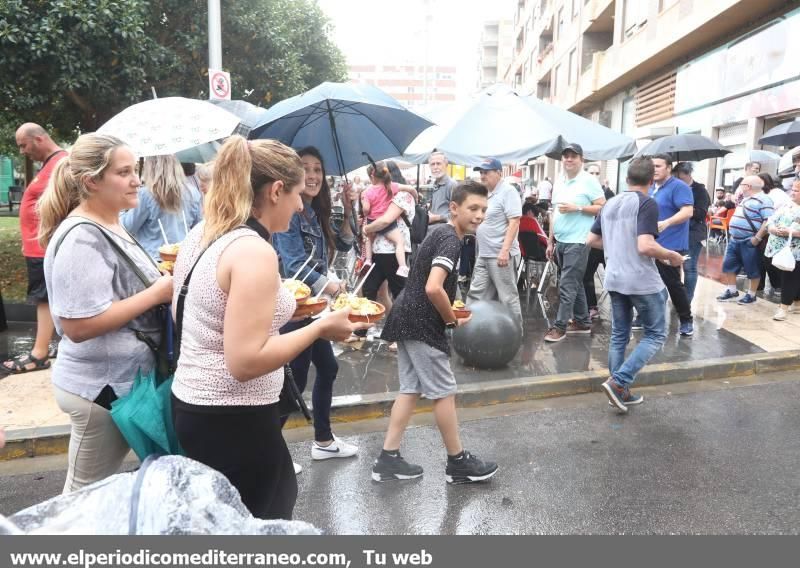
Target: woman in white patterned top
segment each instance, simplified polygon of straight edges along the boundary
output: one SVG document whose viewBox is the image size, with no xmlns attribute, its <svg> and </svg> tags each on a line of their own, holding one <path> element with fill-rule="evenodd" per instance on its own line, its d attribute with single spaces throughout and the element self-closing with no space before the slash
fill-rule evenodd
<svg viewBox="0 0 800 568">
<path fill-rule="evenodd" d="M 289 452 L 282 436 L 278 404 L 283 381 L 283 366 L 318 339 L 343 340 L 356 328 L 348 319 L 349 310 L 336 312 L 292 333 L 278 335 L 278 329 L 290 320 L 296 306 L 293 294 L 281 285 L 275 249 L 244 223 L 252 217 L 270 233 L 286 231 L 294 213 L 302 209 L 300 194 L 304 184 L 304 168 L 296 152 L 278 142 L 269 140 L 249 141 L 234 135 L 223 145 L 215 162 L 212 185 L 205 202 L 206 220 L 191 231 L 182 246 L 175 266 L 174 306 L 188 272 L 194 268 L 185 301 L 180 359 L 173 384 L 173 415 L 178 438 L 187 456 L 222 472 L 237 489 L 246 507 L 255 517 L 291 519 L 298 488 Z"/>
</svg>

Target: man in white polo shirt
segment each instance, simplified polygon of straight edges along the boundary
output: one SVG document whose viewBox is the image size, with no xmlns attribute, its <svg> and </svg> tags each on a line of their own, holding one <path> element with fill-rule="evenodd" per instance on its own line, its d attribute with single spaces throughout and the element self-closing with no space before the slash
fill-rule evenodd
<svg viewBox="0 0 800 568">
<path fill-rule="evenodd" d="M 481 182 L 489 189 L 488 206 L 484 220 L 477 229 L 477 256 L 468 297 L 468 303 L 480 300 L 498 300 L 511 309 L 521 330 L 522 326 L 522 316 L 516 275 L 520 260 L 520 251 L 517 238 L 522 211 L 520 196 L 513 186 L 503 181 L 502 174 L 502 165 L 497 158 L 487 158 L 473 170 L 480 172 Z"/>
<path fill-rule="evenodd" d="M 552 198 L 553 212 L 548 245 L 546 253 L 549 259 L 556 258 L 561 270 L 559 282 L 559 305 L 555 323 L 543 338 L 549 342 L 559 342 L 569 334 L 591 334 L 591 322 L 583 282 L 589 251 L 586 240 L 594 221 L 605 202 L 604 192 L 598 180 L 583 169 L 583 151 L 580 145 L 572 142 L 562 149 L 562 164 L 565 175 L 555 183 Z"/>
</svg>

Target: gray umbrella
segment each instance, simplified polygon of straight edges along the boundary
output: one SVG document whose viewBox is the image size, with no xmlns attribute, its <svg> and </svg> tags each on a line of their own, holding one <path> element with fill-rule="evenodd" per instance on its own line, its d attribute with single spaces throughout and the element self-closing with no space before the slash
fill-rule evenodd
<svg viewBox="0 0 800 568">
<path fill-rule="evenodd" d="M 636 157 L 649 156 L 666 153 L 670 154 L 675 161 L 697 161 L 724 156 L 732 152 L 718 142 L 704 136 L 696 134 L 678 134 L 655 139 L 636 153 Z"/>
<path fill-rule="evenodd" d="M 183 163 L 205 163 L 214 160 L 221 145 L 220 141 L 213 141 L 178 152 L 175 155 L 178 160 Z"/>
<path fill-rule="evenodd" d="M 782 146 L 793 146 L 800 145 L 800 118 L 796 118 L 795 120 L 781 124 L 769 130 L 759 139 L 758 143 L 763 145 Z"/>
<path fill-rule="evenodd" d="M 232 133 L 248 138 L 251 129 L 268 110 L 243 100 L 225 100 L 213 99 L 207 101 L 229 112 L 239 118 L 240 122 Z M 197 163 L 205 163 L 214 159 L 224 139 L 213 141 L 178 152 L 176 156 L 180 162 Z"/>
<path fill-rule="evenodd" d="M 249 102 L 242 100 L 215 100 L 208 101 L 237 116 L 243 126 L 247 128 L 248 132 L 257 124 L 267 111 L 267 109 L 255 105 Z"/>
<path fill-rule="evenodd" d="M 578 115 L 530 96 L 520 96 L 507 85 L 498 84 L 489 87 L 472 99 L 454 103 L 431 113 L 430 119 L 437 125 L 422 133 L 409 147 L 403 158 L 416 163 L 425 162 L 433 147 L 445 152 L 450 160 L 469 165 L 478 165 L 487 156 L 497 157 L 502 163 L 519 163 L 541 155 L 560 157 L 561 150 L 569 143 L 579 143 L 583 148 L 586 158 L 592 160 L 622 159 L 632 156 L 636 150 L 635 141 L 631 138 Z"/>
</svg>

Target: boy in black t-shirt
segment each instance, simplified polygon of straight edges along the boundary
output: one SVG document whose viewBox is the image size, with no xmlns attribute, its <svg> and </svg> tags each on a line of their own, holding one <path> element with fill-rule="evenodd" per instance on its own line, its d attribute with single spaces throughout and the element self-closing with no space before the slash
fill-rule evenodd
<svg viewBox="0 0 800 568">
<path fill-rule="evenodd" d="M 424 473 L 422 467 L 407 463 L 399 453 L 400 442 L 421 393 L 433 401 L 434 415 L 447 451 L 446 479 L 448 483 L 466 483 L 487 480 L 497 472 L 497 465 L 492 462 L 484 462 L 463 449 L 459 434 L 455 403 L 456 383 L 449 362 L 450 348 L 446 330 L 467 324 L 470 318 L 457 319 L 452 309 L 458 277 L 457 266 L 464 234 L 475 232 L 487 210 L 488 190 L 480 183 L 469 180 L 461 183 L 453 190 L 450 205 L 450 219 L 447 224 L 433 227 L 419 248 L 404 289 L 393 305 L 382 334 L 382 339 L 398 343 L 399 394 L 392 408 L 389 426 L 382 450 L 373 467 L 372 476 L 375 481 L 418 478 Z"/>
</svg>

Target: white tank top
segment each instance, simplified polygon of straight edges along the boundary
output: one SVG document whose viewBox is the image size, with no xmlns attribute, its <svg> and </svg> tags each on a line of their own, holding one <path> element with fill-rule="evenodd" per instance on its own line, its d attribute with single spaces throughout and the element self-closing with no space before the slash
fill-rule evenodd
<svg viewBox="0 0 800 568">
<path fill-rule="evenodd" d="M 240 238 L 261 238 L 254 230 L 242 227 L 224 235 L 212 244 L 199 261 L 193 273 L 184 307 L 181 352 L 171 391 L 179 400 L 190 404 L 208 406 L 252 406 L 277 403 L 283 384 L 283 368 L 245 382 L 237 381 L 229 371 L 224 358 L 223 331 L 227 295 L 218 285 L 216 273 L 220 257 L 229 244 Z M 203 234 L 204 222 L 192 229 L 183 243 L 174 271 L 173 305 L 177 305 L 178 292 L 185 278 L 201 251 L 200 242 Z M 295 296 L 288 290 L 280 285 L 270 335 L 279 335 L 279 329 L 289 321 L 296 307 Z"/>
</svg>

